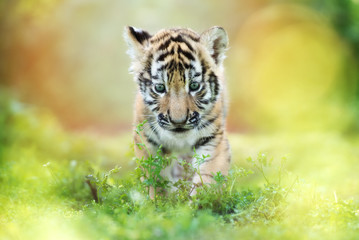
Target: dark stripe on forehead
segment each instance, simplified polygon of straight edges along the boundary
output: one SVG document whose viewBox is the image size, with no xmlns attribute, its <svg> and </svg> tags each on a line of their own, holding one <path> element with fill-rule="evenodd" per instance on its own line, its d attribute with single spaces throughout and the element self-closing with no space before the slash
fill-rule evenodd
<svg viewBox="0 0 359 240">
<path fill-rule="evenodd" d="M 174 61 L 173 59 L 164 65 L 165 69 L 172 70 L 174 70 L 176 65 L 175 59 Z"/>
<path fill-rule="evenodd" d="M 185 70 L 185 68 L 182 62 L 179 62 L 177 65 L 177 70 L 181 72 L 181 76 L 183 76 L 183 72 L 184 73 L 183 71 Z"/>
<path fill-rule="evenodd" d="M 174 76 L 173 73 L 176 70 L 178 70 L 180 74 L 181 80 L 184 81 L 186 80 L 185 75 L 185 69 L 189 68 L 191 66 L 188 64 L 186 64 L 182 62 L 177 62 L 173 59 L 166 64 L 164 66 L 167 70 L 167 76 L 168 82 L 172 82 Z"/>
<path fill-rule="evenodd" d="M 179 35 L 175 37 L 172 36 L 169 40 L 175 42 L 179 43 L 183 43 L 192 51 L 194 50 L 190 43 L 184 38 L 180 35 Z"/>
<path fill-rule="evenodd" d="M 185 36 L 193 40 L 194 41 L 198 42 L 200 38 L 199 37 L 198 35 L 190 30 L 186 29 L 176 28 L 178 29 L 170 29 L 173 31 L 179 33 L 183 36 Z"/>
<path fill-rule="evenodd" d="M 200 38 L 199 37 L 188 34 L 182 34 L 188 37 L 195 42 L 199 42 Z"/>
<path fill-rule="evenodd" d="M 175 38 L 173 38 L 173 41 L 183 43 L 188 47 L 190 51 L 194 51 L 194 50 L 190 43 L 180 35 L 179 35 Z"/>
<path fill-rule="evenodd" d="M 172 41 L 179 42 L 183 42 L 184 40 L 182 36 L 180 35 L 175 36 L 177 37 L 171 37 Z"/>
<path fill-rule="evenodd" d="M 173 74 L 170 74 L 168 71 L 167 73 L 167 78 L 169 83 L 172 82 L 173 78 Z"/>
<path fill-rule="evenodd" d="M 194 49 L 192 45 L 184 38 L 180 35 L 179 35 L 175 37 L 172 36 L 163 42 L 157 49 L 158 50 L 165 50 L 170 46 L 171 42 L 183 43 L 186 44 L 186 45 L 190 51 L 194 51 Z"/>
<path fill-rule="evenodd" d="M 183 63 L 184 68 L 187 69 L 191 68 L 191 64 Z"/>
<path fill-rule="evenodd" d="M 191 54 L 191 53 L 185 51 L 181 51 L 181 53 L 179 56 L 179 58 L 180 62 L 176 62 L 175 59 L 173 59 L 169 60 L 166 64 L 162 65 L 161 67 L 157 69 L 158 72 L 163 70 L 166 69 L 172 70 L 176 69 L 181 70 L 190 69 L 194 67 L 189 63 L 186 63 L 191 60 L 195 60 L 195 59 Z M 164 61 L 166 57 L 171 55 L 172 53 L 173 52 L 169 53 L 168 52 L 160 55 L 157 59 L 157 61 Z"/>
<path fill-rule="evenodd" d="M 195 59 L 191 52 L 190 52 L 183 50 L 179 45 L 178 47 L 178 54 L 180 54 L 186 57 L 188 60 L 192 61 L 196 60 Z"/>
<path fill-rule="evenodd" d="M 164 61 L 167 56 L 175 54 L 174 53 L 174 48 L 172 48 L 171 51 L 165 52 L 158 56 L 157 61 L 156 59 L 157 63 L 159 61 Z"/>
<path fill-rule="evenodd" d="M 171 43 L 171 39 L 168 39 L 162 43 L 157 49 L 158 50 L 166 50 L 170 44 Z"/>
</svg>

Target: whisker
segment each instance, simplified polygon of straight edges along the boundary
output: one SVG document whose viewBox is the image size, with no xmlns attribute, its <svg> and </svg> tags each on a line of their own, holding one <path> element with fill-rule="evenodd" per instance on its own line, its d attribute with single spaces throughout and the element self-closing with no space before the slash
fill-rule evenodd
<svg viewBox="0 0 359 240">
<path fill-rule="evenodd" d="M 151 130 L 149 137 L 150 139 L 155 132 L 156 128 L 156 124 L 153 123 L 153 122 L 148 124 L 152 126 L 150 126 L 150 132 Z"/>
</svg>

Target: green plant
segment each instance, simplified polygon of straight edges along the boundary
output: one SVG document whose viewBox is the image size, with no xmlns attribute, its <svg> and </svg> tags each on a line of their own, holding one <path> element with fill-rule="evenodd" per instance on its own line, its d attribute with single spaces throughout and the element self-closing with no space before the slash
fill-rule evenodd
<svg viewBox="0 0 359 240">
<path fill-rule="evenodd" d="M 143 157 L 140 159 L 136 158 L 137 167 L 136 171 L 139 178 L 143 180 L 142 183 L 146 190 L 147 189 L 148 196 L 150 196 L 151 187 L 153 188 L 154 198 L 155 205 L 157 206 L 157 202 L 159 195 L 164 194 L 165 191 L 170 187 L 170 183 L 167 178 L 166 178 L 161 175 L 161 171 L 168 166 L 171 162 L 170 158 L 162 154 L 162 145 L 158 148 L 155 155 L 152 154 L 146 145 L 141 134 L 145 125 L 147 121 L 145 121 L 137 125 L 135 130 L 136 134 L 141 138 L 141 142 L 136 144 L 141 150 L 146 150 L 148 156 L 147 158 Z"/>
<path fill-rule="evenodd" d="M 106 173 L 102 174 L 98 172 L 95 176 L 91 174 L 86 176 L 86 182 L 89 186 L 93 197 L 96 203 L 103 203 L 103 201 L 106 197 L 106 194 L 110 192 L 110 190 L 113 186 L 108 183 L 108 180 L 111 175 L 119 172 L 120 168 L 121 167 L 114 167 L 116 168 L 112 169 Z"/>
<path fill-rule="evenodd" d="M 213 173 L 214 182 L 206 186 L 197 188 L 197 194 L 193 198 L 193 209 L 208 209 L 215 213 L 223 215 L 228 214 L 234 213 L 239 207 L 243 206 L 242 202 L 243 198 L 242 193 L 234 187 L 237 182 L 240 178 L 245 177 L 253 173 L 250 171 L 248 171 L 242 168 L 233 167 L 229 172 L 228 176 L 223 175 L 221 172 Z"/>
</svg>

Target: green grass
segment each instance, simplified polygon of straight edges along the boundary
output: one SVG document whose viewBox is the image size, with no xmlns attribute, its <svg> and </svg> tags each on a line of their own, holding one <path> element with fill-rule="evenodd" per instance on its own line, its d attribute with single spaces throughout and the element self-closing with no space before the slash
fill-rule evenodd
<svg viewBox="0 0 359 240">
<path fill-rule="evenodd" d="M 148 185 L 166 189 L 170 183 L 158 178 L 158 171 L 149 176 L 137 166 L 152 168 L 159 161 L 165 165 L 167 160 L 159 154 L 149 159 L 133 159 L 130 133 L 117 137 L 107 137 L 65 132 L 50 113 L 3 97 L 0 101 L 0 193 L 0 239 L 45 239 L 228 239 L 359 239 L 359 180 L 357 162 L 359 158 L 359 137 L 332 132 L 266 135 L 230 135 L 234 161 L 230 175 L 226 178 L 217 172 L 215 184 L 197 189 L 198 193 L 194 198 L 189 197 L 190 185 L 187 181 L 177 182 L 178 190 L 166 195 L 158 194 L 155 201 L 148 197 Z M 145 176 L 146 181 L 139 181 L 140 176 Z"/>
</svg>

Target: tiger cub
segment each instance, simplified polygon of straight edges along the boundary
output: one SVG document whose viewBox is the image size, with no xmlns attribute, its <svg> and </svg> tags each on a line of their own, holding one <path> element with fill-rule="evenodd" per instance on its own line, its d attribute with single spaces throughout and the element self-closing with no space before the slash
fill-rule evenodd
<svg viewBox="0 0 359 240">
<path fill-rule="evenodd" d="M 126 27 L 124 36 L 129 46 L 128 53 L 133 61 L 130 69 L 138 85 L 135 107 L 135 125 L 147 120 L 142 134 L 149 149 L 154 155 L 161 144 L 163 154 L 177 154 L 181 158 L 196 164 L 193 158 L 194 148 L 199 155 L 210 155 L 199 167 L 200 176 L 196 174 L 190 177 L 194 187 L 203 183 L 211 183 L 213 179 L 213 174 L 219 171 L 226 176 L 231 160 L 230 148 L 225 128 L 226 109 L 225 86 L 223 72 L 223 62 L 228 44 L 228 38 L 224 29 L 220 27 L 213 27 L 199 35 L 190 29 L 180 28 L 162 30 L 153 35 L 145 31 L 132 27 Z M 160 173 L 174 182 L 183 177 L 183 169 L 177 161 Z M 136 148 L 135 153 L 138 158 L 147 157 L 147 152 Z M 134 135 L 135 144 L 141 142 L 138 135 Z M 191 195 L 195 194 L 197 190 L 193 190 Z"/>
</svg>

